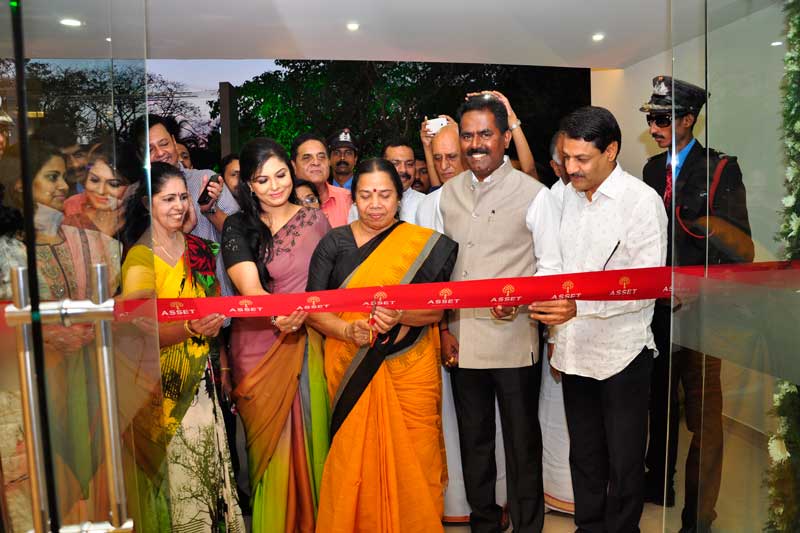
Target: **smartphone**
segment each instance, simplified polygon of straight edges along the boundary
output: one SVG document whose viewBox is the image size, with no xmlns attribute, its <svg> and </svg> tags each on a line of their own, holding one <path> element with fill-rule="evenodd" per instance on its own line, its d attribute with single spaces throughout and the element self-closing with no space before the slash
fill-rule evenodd
<svg viewBox="0 0 800 533">
<path fill-rule="evenodd" d="M 205 205 L 209 203 L 211 199 L 208 189 L 208 185 L 212 183 L 219 183 L 221 177 L 217 174 L 212 174 L 209 178 L 208 182 L 206 186 L 203 190 L 199 197 L 198 196 L 197 203 L 200 205 Z"/>
<path fill-rule="evenodd" d="M 426 128 L 428 132 L 432 135 L 434 135 L 445 126 L 447 125 L 447 118 L 439 117 L 426 121 Z"/>
</svg>

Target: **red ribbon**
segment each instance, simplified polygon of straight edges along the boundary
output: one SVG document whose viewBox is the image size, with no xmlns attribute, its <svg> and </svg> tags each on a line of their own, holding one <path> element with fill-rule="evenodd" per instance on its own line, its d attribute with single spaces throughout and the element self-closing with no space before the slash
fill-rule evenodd
<svg viewBox="0 0 800 533">
<path fill-rule="evenodd" d="M 606 301 L 669 298 L 672 293 L 672 274 L 681 275 L 680 289 L 682 293 L 695 292 L 703 278 L 741 280 L 742 274 L 748 272 L 759 273 L 798 268 L 799 262 L 773 262 L 739 265 L 725 265 L 709 267 L 662 267 L 553 275 L 547 276 L 385 286 L 286 294 L 275 294 L 260 296 L 235 296 L 227 297 L 158 299 L 158 321 L 171 321 L 198 318 L 217 312 L 228 317 L 253 317 L 291 314 L 295 310 L 314 312 L 370 311 L 373 304 L 396 309 L 445 309 L 524 305 L 536 301 L 559 299 L 599 300 Z"/>
<path fill-rule="evenodd" d="M 192 298 L 161 298 L 157 300 L 158 321 L 165 322 L 197 318 L 216 313 L 231 317 L 259 317 L 288 314 L 297 309 L 313 312 L 371 311 L 373 304 L 396 309 L 446 309 L 525 305 L 535 301 L 566 299 L 611 301 L 668 298 L 672 295 L 672 278 L 678 280 L 678 295 L 697 293 L 704 279 L 728 281 L 765 288 L 788 288 L 800 286 L 800 260 L 746 264 L 684 267 L 663 267 L 565 274 L 547 276 L 401 285 L 271 295 Z M 137 317 L 152 318 L 154 300 L 139 299 L 135 300 L 118 300 L 115 306 L 116 320 L 125 322 Z"/>
</svg>

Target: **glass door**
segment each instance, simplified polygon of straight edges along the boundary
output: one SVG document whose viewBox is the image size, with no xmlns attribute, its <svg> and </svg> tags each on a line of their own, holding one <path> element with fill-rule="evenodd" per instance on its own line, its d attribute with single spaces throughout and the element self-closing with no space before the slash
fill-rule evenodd
<svg viewBox="0 0 800 533">
<path fill-rule="evenodd" d="M 149 186 L 134 132 L 137 121 L 144 123 L 146 112 L 145 31 L 145 1 L 89 0 L 84 2 L 20 0 L 0 9 L 0 182 L 3 190 L 0 217 L 0 293 L 5 319 L 0 333 L 0 453 L 2 469 L 2 518 L 4 531 L 132 531 L 158 531 L 159 503 L 165 501 L 166 467 L 155 299 L 138 292 L 136 300 L 129 298 L 122 283 L 125 270 L 125 202 L 139 188 Z"/>
</svg>

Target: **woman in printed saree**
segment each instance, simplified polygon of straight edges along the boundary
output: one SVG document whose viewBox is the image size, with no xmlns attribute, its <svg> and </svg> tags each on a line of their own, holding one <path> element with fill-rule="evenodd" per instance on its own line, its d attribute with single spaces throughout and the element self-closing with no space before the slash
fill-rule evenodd
<svg viewBox="0 0 800 533">
<path fill-rule="evenodd" d="M 219 402 L 216 396 L 209 358 L 209 339 L 217 335 L 226 317 L 216 313 L 204 317 L 161 324 L 158 331 L 163 399 L 161 424 L 153 424 L 152 429 L 162 434 L 151 436 L 152 442 L 166 442 L 166 470 L 155 459 L 147 476 L 140 475 L 140 503 L 152 501 L 150 511 L 139 518 L 146 523 L 137 523 L 137 531 L 160 532 L 177 531 L 244 532 L 244 525 L 232 481 L 230 459 Z M 182 232 L 190 201 L 183 176 L 177 168 L 163 163 L 151 163 L 152 202 L 148 202 L 147 187 L 139 187 L 126 206 L 127 219 L 124 234 L 126 241 L 137 243 L 130 247 L 123 266 L 123 295 L 132 298 L 200 298 L 219 294 L 215 273 L 215 257 L 218 245 Z"/>
<path fill-rule="evenodd" d="M 109 509 L 101 436 L 98 385 L 94 353 L 90 345 L 94 338 L 94 325 L 81 324 L 72 326 L 48 325 L 43 326 L 49 420 L 53 450 L 59 510 L 62 523 L 107 520 Z M 98 232 L 64 225 L 63 208 L 68 189 L 65 160 L 56 148 L 37 141 L 31 141 L 28 156 L 33 176 L 32 184 L 36 246 L 36 258 L 39 293 L 42 301 L 59 301 L 65 299 L 87 299 L 91 297 L 90 266 L 95 263 L 103 263 L 109 266 L 109 292 L 115 293 L 119 280 L 120 242 Z M 26 252 L 20 232 L 3 236 L 0 246 L 0 277 L 4 286 L 3 292 L 7 298 L 10 291 L 10 269 L 15 266 L 26 266 Z M 4 200 L 13 208 L 22 209 L 22 180 L 20 172 L 19 152 L 13 147 L 2 162 L 0 176 L 5 191 Z M 17 414 L 6 413 L 5 420 L 15 419 L 21 432 L 22 424 L 18 392 L 14 391 L 15 401 L 2 400 L 3 404 L 16 407 Z M 21 508 L 29 521 L 31 510 L 22 502 L 29 497 L 18 499 L 12 494 L 15 515 Z M 28 474 L 7 472 L 14 479 Z"/>
<path fill-rule="evenodd" d="M 331 446 L 324 470 L 316 532 L 339 532 L 428 533 L 442 530 L 443 494 L 446 481 L 446 465 L 441 427 L 441 391 L 438 323 L 442 316 L 442 310 L 399 311 L 388 308 L 392 292 L 376 290 L 371 312 L 312 313 L 306 321 L 325 335 L 325 370 L 332 407 Z M 350 225 L 334 229 L 320 242 L 311 260 L 308 291 L 444 281 L 448 281 L 457 255 L 457 243 L 436 232 L 396 220 L 403 185 L 393 165 L 381 158 L 360 162 L 354 175 L 352 194 L 360 217 Z"/>
<path fill-rule="evenodd" d="M 254 533 L 310 533 L 314 532 L 320 481 L 328 446 L 328 402 L 323 370 L 320 336 L 302 326 L 307 313 L 297 311 L 288 316 L 241 318 L 233 320 L 230 357 L 234 389 L 233 397 L 246 431 L 251 485 Z M 247 297 L 272 293 L 301 292 L 305 289 L 311 253 L 331 227 L 321 210 L 297 206 L 289 161 L 285 150 L 273 140 L 260 138 L 247 142 L 240 155 L 240 179 L 237 190 L 241 211 L 228 217 L 223 230 L 222 245 L 227 271 L 247 308 Z"/>
</svg>

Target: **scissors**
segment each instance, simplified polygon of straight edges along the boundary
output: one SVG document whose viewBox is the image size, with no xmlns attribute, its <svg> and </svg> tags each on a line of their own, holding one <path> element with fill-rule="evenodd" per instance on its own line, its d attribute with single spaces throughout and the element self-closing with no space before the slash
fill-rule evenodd
<svg viewBox="0 0 800 533">
<path fill-rule="evenodd" d="M 369 335 L 369 339 L 370 347 L 374 346 L 374 344 L 376 337 L 374 334 L 373 327 L 376 322 L 374 317 L 377 305 L 377 302 L 373 301 L 372 306 L 369 317 L 368 323 L 370 327 Z"/>
</svg>

